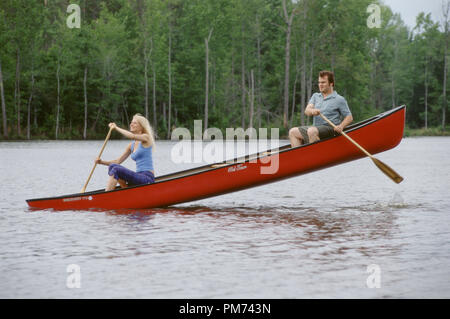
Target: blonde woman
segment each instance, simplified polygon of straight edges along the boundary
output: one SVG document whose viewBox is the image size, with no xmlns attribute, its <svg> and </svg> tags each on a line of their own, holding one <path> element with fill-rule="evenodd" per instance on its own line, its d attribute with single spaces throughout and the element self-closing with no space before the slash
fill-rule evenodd
<svg viewBox="0 0 450 319">
<path fill-rule="evenodd" d="M 154 171 L 152 155 L 152 150 L 155 142 L 153 131 L 147 119 L 139 114 L 135 114 L 130 124 L 130 131 L 120 128 L 114 123 L 110 123 L 109 127 L 117 131 L 127 138 L 133 140 L 126 148 L 125 152 L 117 160 L 108 161 L 104 161 L 98 158 L 94 161 L 98 164 L 107 165 L 109 178 L 105 191 L 114 190 L 118 182 L 122 188 L 133 185 L 149 184 L 154 183 Z M 121 164 L 131 155 L 132 160 L 136 161 L 136 172 L 124 167 Z"/>
</svg>

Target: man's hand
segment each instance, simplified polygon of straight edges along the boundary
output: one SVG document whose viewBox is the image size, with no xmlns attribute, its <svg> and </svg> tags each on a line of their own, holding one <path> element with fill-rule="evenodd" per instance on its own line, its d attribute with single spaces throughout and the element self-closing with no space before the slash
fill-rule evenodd
<svg viewBox="0 0 450 319">
<path fill-rule="evenodd" d="M 342 124 L 341 122 L 341 124 L 334 127 L 334 129 L 337 133 L 341 134 L 344 128 Z"/>
<path fill-rule="evenodd" d="M 349 116 L 345 117 L 343 121 L 338 125 L 334 128 L 335 131 L 341 134 L 345 127 L 347 127 L 353 120 L 353 119 L 352 115 L 347 115 Z"/>
<path fill-rule="evenodd" d="M 310 110 L 312 116 L 316 116 L 320 114 L 320 110 L 318 109 L 313 108 L 313 109 Z"/>
</svg>

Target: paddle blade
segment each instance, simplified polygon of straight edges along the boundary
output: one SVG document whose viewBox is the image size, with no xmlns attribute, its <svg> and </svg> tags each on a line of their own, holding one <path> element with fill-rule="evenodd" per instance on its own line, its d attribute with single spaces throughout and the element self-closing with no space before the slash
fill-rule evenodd
<svg viewBox="0 0 450 319">
<path fill-rule="evenodd" d="M 391 168 L 387 165 L 379 160 L 373 157 L 371 157 L 371 158 L 377 167 L 397 184 L 402 182 L 403 181 L 403 177 L 402 177 Z"/>
</svg>

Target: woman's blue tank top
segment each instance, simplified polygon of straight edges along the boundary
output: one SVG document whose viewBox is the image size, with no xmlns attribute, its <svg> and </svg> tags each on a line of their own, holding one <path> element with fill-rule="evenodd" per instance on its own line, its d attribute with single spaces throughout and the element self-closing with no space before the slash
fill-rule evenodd
<svg viewBox="0 0 450 319">
<path fill-rule="evenodd" d="M 131 148 L 131 157 L 135 162 L 136 160 L 136 172 L 148 171 L 152 171 L 154 170 L 153 166 L 152 153 L 152 146 L 151 146 L 147 148 L 143 147 L 142 143 L 140 143 L 136 152 L 134 152 L 134 148 L 136 142 L 134 141 Z"/>
</svg>

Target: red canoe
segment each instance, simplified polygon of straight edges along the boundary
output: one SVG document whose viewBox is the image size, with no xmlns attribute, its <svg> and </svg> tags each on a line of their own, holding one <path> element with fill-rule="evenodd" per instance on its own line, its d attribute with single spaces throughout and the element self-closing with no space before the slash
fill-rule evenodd
<svg viewBox="0 0 450 319">
<path fill-rule="evenodd" d="M 105 209 L 138 209 L 162 207 L 219 195 L 269 183 L 311 172 L 365 157 L 362 152 L 343 136 L 337 136 L 294 148 L 286 145 L 274 150 L 237 158 L 231 161 L 204 166 L 158 177 L 154 184 L 144 185 L 126 188 L 119 188 L 105 193 L 104 189 L 95 191 L 48 198 L 32 199 L 27 200 L 28 205 L 33 208 L 42 209 L 70 210 Z M 346 128 L 345 132 L 371 154 L 379 153 L 396 147 L 402 140 L 405 120 L 405 106 L 400 106 L 359 123 L 353 124 Z M 269 168 L 276 166 L 272 164 L 277 163 L 276 170 Z"/>
</svg>

